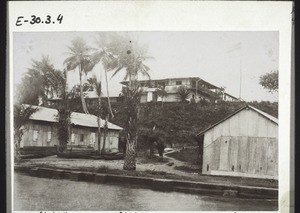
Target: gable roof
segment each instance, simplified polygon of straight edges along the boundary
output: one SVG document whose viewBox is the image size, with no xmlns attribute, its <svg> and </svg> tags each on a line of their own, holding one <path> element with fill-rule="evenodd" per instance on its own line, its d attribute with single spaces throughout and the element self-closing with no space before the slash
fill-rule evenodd
<svg viewBox="0 0 300 213">
<path fill-rule="evenodd" d="M 249 105 L 246 105 L 241 108 L 237 110 L 228 116 L 226 117 L 214 124 L 197 134 L 197 136 L 203 135 L 204 133 L 221 123 L 226 120 L 245 109 L 251 109 L 255 111 L 267 119 L 273 122 L 278 125 L 278 119 L 258 109 L 254 107 Z"/>
<path fill-rule="evenodd" d="M 31 120 L 43 121 L 56 123 L 57 121 L 58 123 L 58 113 L 57 109 L 47 108 L 48 107 L 34 106 L 30 106 L 33 108 L 38 110 L 32 114 L 29 118 Z M 97 116 L 89 114 L 79 113 L 75 112 L 71 112 L 71 123 L 75 125 L 80 126 L 98 128 L 98 125 Z M 108 122 L 108 129 L 119 130 L 124 129 L 112 123 Z M 101 119 L 102 128 L 103 128 L 105 120 Z M 25 107 L 29 107 L 29 105 L 24 105 Z"/>
</svg>

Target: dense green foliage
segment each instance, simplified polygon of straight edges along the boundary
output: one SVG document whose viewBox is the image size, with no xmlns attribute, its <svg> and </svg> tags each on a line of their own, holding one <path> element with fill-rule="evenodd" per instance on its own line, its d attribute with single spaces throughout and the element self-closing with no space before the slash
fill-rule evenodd
<svg viewBox="0 0 300 213">
<path fill-rule="evenodd" d="M 278 70 L 276 71 L 272 71 L 261 76 L 260 75 L 260 80 L 259 82 L 261 86 L 262 86 L 270 92 L 278 92 Z"/>
<path fill-rule="evenodd" d="M 278 117 L 278 103 L 276 102 L 230 102 L 224 102 L 212 103 L 203 101 L 196 104 L 180 103 L 165 103 L 163 107 L 162 107 L 160 102 L 155 102 L 143 103 L 139 105 L 137 126 L 138 136 L 138 149 L 149 149 L 153 141 L 148 139 L 154 126 L 158 132 L 162 132 L 163 137 L 167 146 L 182 146 L 197 145 L 197 143 L 194 136 L 198 133 L 224 118 L 245 105 L 248 104 L 257 108 L 275 117 Z M 128 113 L 127 102 L 119 102 L 117 103 L 112 103 L 112 107 L 115 117 L 110 121 L 124 128 L 127 124 L 126 124 Z M 96 106 L 90 103 L 88 107 L 91 113 L 96 111 L 92 108 Z"/>
<path fill-rule="evenodd" d="M 138 149 L 150 149 L 154 142 L 151 137 L 160 134 L 165 141 L 163 142 L 168 146 L 182 146 L 197 145 L 195 135 L 244 106 L 248 104 L 261 110 L 275 117 L 278 117 L 278 103 L 266 101 L 258 102 L 222 102 L 214 103 L 202 101 L 196 104 L 182 103 L 164 103 L 163 108 L 160 102 L 155 102 L 143 103 L 139 104 L 137 129 L 138 135 Z M 117 103 L 112 103 L 112 109 L 115 116 L 110 121 L 125 128 L 128 114 L 128 107 L 126 102 L 119 102 Z M 92 114 L 96 113 L 96 104 L 91 101 L 87 103 L 89 110 Z M 102 108 L 107 110 L 103 115 L 108 113 L 107 108 L 107 103 L 104 99 Z M 78 106 L 71 104 L 72 110 L 79 110 Z M 151 131 L 155 125 L 155 132 Z"/>
</svg>

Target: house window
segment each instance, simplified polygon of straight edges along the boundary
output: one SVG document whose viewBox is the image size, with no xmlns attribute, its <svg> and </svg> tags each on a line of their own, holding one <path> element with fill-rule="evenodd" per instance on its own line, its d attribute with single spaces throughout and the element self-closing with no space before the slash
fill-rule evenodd
<svg viewBox="0 0 300 213">
<path fill-rule="evenodd" d="M 176 81 L 176 85 L 182 85 L 182 81 Z"/>
<path fill-rule="evenodd" d="M 49 131 L 47 133 L 47 141 L 48 143 L 52 141 L 51 140 L 52 133 L 53 132 Z"/>
<path fill-rule="evenodd" d="M 90 138 L 90 145 L 94 146 L 93 145 L 95 144 L 96 136 L 95 132 L 92 132 Z"/>
<path fill-rule="evenodd" d="M 75 134 L 73 132 L 71 135 L 71 143 L 74 144 L 75 142 Z"/>
<path fill-rule="evenodd" d="M 39 131 L 38 130 L 34 130 L 33 133 L 33 141 L 36 142 L 37 142 L 38 138 Z"/>
</svg>

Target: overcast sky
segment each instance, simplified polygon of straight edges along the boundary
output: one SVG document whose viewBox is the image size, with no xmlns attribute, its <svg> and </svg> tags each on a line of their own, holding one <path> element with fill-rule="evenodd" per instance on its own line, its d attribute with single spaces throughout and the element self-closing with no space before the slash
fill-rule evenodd
<svg viewBox="0 0 300 213">
<path fill-rule="evenodd" d="M 271 94 L 264 89 L 259 84 L 259 76 L 267 72 L 274 70 L 278 70 L 278 63 L 279 39 L 278 32 L 155 32 L 152 31 L 148 32 L 130 32 L 129 34 L 148 46 L 149 54 L 155 58 L 144 62 L 151 68 L 150 74 L 152 79 L 179 77 L 199 77 L 217 86 L 226 88 L 226 92 L 234 96 L 239 97 L 240 80 L 240 69 L 242 74 L 241 88 L 241 97 L 247 101 L 259 101 L 264 100 L 277 101 L 277 95 Z M 32 64 L 31 59 L 40 60 L 43 55 L 49 55 L 51 61 L 56 69 L 64 69 L 63 61 L 69 56 L 67 46 L 70 45 L 72 39 L 79 36 L 85 39 L 89 45 L 94 45 L 95 37 L 97 36 L 96 32 L 31 32 L 14 33 L 13 59 L 14 83 L 19 83 L 22 76 Z M 118 75 L 110 79 L 109 91 L 111 95 L 117 96 L 120 92 L 121 88 L 119 82 L 123 80 L 125 71 L 121 71 Z M 69 80 L 69 85 L 74 84 L 79 82 L 78 71 L 70 71 L 68 76 Z M 93 71 L 99 76 L 100 71 L 104 69 L 98 64 Z"/>
</svg>

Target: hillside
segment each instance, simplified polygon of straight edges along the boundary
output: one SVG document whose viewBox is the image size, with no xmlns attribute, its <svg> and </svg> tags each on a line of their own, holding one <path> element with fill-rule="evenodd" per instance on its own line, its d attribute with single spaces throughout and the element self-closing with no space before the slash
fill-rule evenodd
<svg viewBox="0 0 300 213">
<path fill-rule="evenodd" d="M 164 105 L 158 102 L 150 103 L 144 103 L 140 105 L 138 120 L 139 130 L 139 141 L 140 147 L 144 144 L 143 137 L 145 130 L 151 130 L 155 124 L 156 125 L 156 129 L 161 130 L 164 134 L 166 138 L 166 142 L 167 146 L 181 146 L 198 145 L 194 138 L 195 135 L 211 125 L 229 115 L 246 104 L 249 104 L 277 118 L 278 110 L 278 103 L 262 102 L 251 102 L 247 103 L 235 102 L 228 102 L 212 103 L 204 102 L 195 104 L 181 103 L 164 103 Z M 125 119 L 124 117 L 125 111 L 123 110 L 122 103 L 114 103 L 113 106 L 115 112 L 115 116 L 111 121 L 117 125 L 124 126 Z"/>
</svg>

